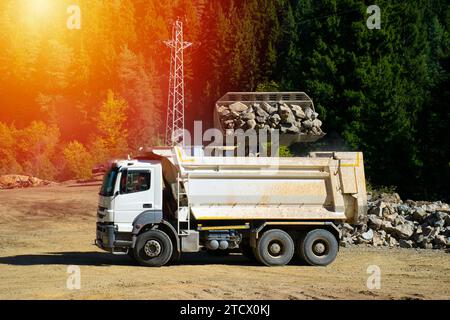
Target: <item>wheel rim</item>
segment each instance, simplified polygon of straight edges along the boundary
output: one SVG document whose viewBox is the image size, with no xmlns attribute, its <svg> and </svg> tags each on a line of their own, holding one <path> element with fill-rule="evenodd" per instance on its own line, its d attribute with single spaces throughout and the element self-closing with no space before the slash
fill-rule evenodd
<svg viewBox="0 0 450 320">
<path fill-rule="evenodd" d="M 273 257 L 278 257 L 282 255 L 283 251 L 283 246 L 281 242 L 277 241 L 271 241 L 268 246 L 268 250 L 269 254 Z"/>
<path fill-rule="evenodd" d="M 152 258 L 156 257 L 160 255 L 162 251 L 162 247 L 160 243 L 158 241 L 154 240 L 151 240 L 147 241 L 144 247 L 144 251 L 145 253 L 148 257 Z"/>
<path fill-rule="evenodd" d="M 329 244 L 325 241 L 323 239 L 319 239 L 315 241 L 314 240 L 312 247 L 313 254 L 319 257 L 325 256 L 328 254 L 329 250 Z"/>
</svg>

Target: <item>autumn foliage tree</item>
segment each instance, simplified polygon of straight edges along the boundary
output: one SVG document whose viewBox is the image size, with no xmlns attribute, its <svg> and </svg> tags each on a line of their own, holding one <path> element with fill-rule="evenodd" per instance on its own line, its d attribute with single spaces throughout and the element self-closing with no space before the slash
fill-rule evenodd
<svg viewBox="0 0 450 320">
<path fill-rule="evenodd" d="M 97 131 L 93 139 L 90 149 L 94 161 L 98 163 L 104 162 L 114 157 L 123 157 L 128 150 L 127 137 L 128 139 L 128 131 L 125 126 L 127 119 L 126 113 L 128 108 L 127 102 L 122 98 L 114 94 L 113 90 L 109 90 L 107 94 L 107 98 L 101 106 L 98 114 L 97 123 Z"/>
<path fill-rule="evenodd" d="M 72 175 L 75 179 L 87 179 L 92 176 L 93 158 L 84 145 L 77 141 L 73 141 L 68 144 L 63 151 L 67 167 L 70 171 Z"/>
<path fill-rule="evenodd" d="M 33 121 L 29 126 L 17 132 L 17 156 L 21 164 L 23 169 L 27 174 L 44 179 L 53 179 L 57 173 L 52 160 L 58 144 L 60 135 L 59 130 L 56 126 L 49 126 L 43 122 L 39 122 Z"/>
<path fill-rule="evenodd" d="M 15 151 L 16 141 L 16 131 L 14 127 L 7 126 L 6 124 L 0 122 L 0 174 L 18 173 L 22 173 L 22 168 L 18 161 Z"/>
<path fill-rule="evenodd" d="M 33 121 L 30 125 L 22 129 L 17 129 L 13 126 L 8 126 L 0 122 L 0 173 L 5 174 L 20 174 L 22 173 L 35 176 L 44 179 L 54 179 L 57 174 L 57 170 L 53 162 L 54 157 L 59 141 L 60 134 L 58 128 L 53 125 L 48 125 L 43 122 Z"/>
</svg>

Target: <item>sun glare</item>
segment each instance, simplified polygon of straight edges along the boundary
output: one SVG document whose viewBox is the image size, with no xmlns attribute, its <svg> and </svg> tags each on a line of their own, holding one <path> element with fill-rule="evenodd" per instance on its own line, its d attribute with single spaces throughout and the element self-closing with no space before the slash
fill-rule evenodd
<svg viewBox="0 0 450 320">
<path fill-rule="evenodd" d="M 27 13 L 28 17 L 34 19 L 39 19 L 48 18 L 52 13 L 52 11 L 55 0 L 25 0 L 24 3 Z"/>
</svg>

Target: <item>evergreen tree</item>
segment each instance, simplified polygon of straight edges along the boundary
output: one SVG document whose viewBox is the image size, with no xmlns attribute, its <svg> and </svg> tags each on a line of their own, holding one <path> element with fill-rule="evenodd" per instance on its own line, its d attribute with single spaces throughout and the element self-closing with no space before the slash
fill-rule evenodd
<svg viewBox="0 0 450 320">
<path fill-rule="evenodd" d="M 136 149 L 142 146 L 151 145 L 160 131 L 162 121 L 161 116 L 161 110 L 163 105 L 163 100 L 154 84 L 156 82 L 146 70 L 142 56 L 139 57 L 125 46 L 119 56 L 118 79 L 119 79 L 121 96 L 127 100 L 128 104 L 128 117 L 129 139 L 130 147 Z"/>
</svg>

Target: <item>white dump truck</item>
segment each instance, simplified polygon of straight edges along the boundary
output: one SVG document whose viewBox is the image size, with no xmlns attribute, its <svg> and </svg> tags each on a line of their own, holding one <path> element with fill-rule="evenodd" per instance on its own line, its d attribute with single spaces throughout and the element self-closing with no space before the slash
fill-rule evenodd
<svg viewBox="0 0 450 320">
<path fill-rule="evenodd" d="M 336 225 L 343 222 L 355 223 L 366 214 L 366 191 L 363 160 L 361 152 L 315 152 L 306 157 L 281 158 L 267 157 L 247 157 L 193 156 L 180 147 L 168 148 L 163 147 L 150 150 L 133 160 L 117 161 L 106 174 L 101 188 L 98 210 L 96 245 L 112 253 L 132 255 L 142 266 L 161 266 L 178 259 L 185 252 L 197 252 L 205 250 L 213 254 L 226 254 L 239 251 L 249 258 L 268 266 L 287 265 L 296 255 L 310 265 L 324 266 L 331 263 L 338 254 L 340 233 Z"/>
</svg>

